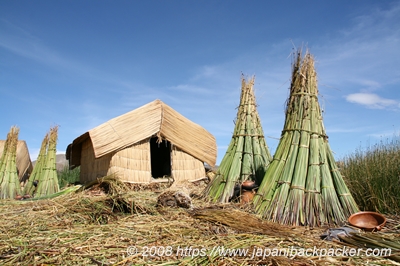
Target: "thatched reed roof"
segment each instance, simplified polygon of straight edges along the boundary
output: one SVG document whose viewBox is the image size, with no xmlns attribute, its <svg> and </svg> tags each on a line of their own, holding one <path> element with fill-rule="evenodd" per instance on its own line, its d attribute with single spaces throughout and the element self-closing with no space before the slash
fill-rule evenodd
<svg viewBox="0 0 400 266">
<path fill-rule="evenodd" d="M 90 138 L 92 142 L 95 156 L 95 158 L 123 149 L 143 140 L 154 136 L 158 136 L 171 142 L 171 143 L 192 156 L 214 167 L 216 161 L 217 151 L 216 141 L 213 135 L 199 125 L 186 118 L 160 100 L 156 100 L 139 108 L 112 119 L 92 129 L 75 139 L 68 147 L 66 156 L 70 161 L 70 165 L 80 166 L 80 157 L 81 143 Z"/>
<path fill-rule="evenodd" d="M 16 158 L 16 163 L 18 171 L 18 175 L 21 180 L 24 176 L 24 175 L 28 174 L 32 171 L 33 167 L 30 156 L 28 148 L 26 142 L 23 140 L 19 140 L 17 145 Z M 7 141 L 3 140 L 0 140 L 0 157 L 3 152 L 5 143 Z"/>
<path fill-rule="evenodd" d="M 352 213 L 357 212 L 358 208 L 338 169 L 329 145 L 323 122 L 322 113 L 318 101 L 317 75 L 315 69 L 313 56 L 307 52 L 302 59 L 302 51 L 298 51 L 293 67 L 292 78 L 289 98 L 287 102 L 285 123 L 281 138 L 271 164 L 268 168 L 258 191 L 254 199 L 254 203 L 257 213 L 270 220 L 284 224 L 297 225 L 319 226 L 325 224 L 343 224 Z"/>
<path fill-rule="evenodd" d="M 234 193 L 234 187 L 246 180 L 254 180 L 258 186 L 262 182 L 265 172 L 269 165 L 272 159 L 270 152 L 265 139 L 259 116 L 253 87 L 254 85 L 254 76 L 247 82 L 242 76 L 242 84 L 240 102 L 238 109 L 234 132 L 226 153 L 218 169 L 216 176 L 209 185 L 204 192 L 209 199 L 216 202 L 228 202 L 232 197 Z"/>
</svg>

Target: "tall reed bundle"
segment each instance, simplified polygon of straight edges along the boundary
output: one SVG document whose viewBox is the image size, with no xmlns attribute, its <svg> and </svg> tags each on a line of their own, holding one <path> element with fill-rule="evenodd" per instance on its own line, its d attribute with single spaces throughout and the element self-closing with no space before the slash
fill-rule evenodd
<svg viewBox="0 0 400 266">
<path fill-rule="evenodd" d="M 256 208 L 257 213 L 270 220 L 284 224 L 297 225 L 319 226 L 326 223 L 331 224 L 342 224 L 352 213 L 357 212 L 358 208 L 345 183 L 337 167 L 328 142 L 328 137 L 325 132 L 320 107 L 318 101 L 317 79 L 313 56 L 307 51 L 303 58 L 301 50 L 299 50 L 294 60 L 290 91 L 290 95 L 287 103 L 285 125 L 273 160 L 266 173 L 253 202 Z"/>
<path fill-rule="evenodd" d="M 21 182 L 26 180 L 29 176 L 32 171 L 33 167 L 30 157 L 28 147 L 25 141 L 23 140 L 18 140 L 17 148 L 16 153 L 16 163 L 18 175 Z M 0 140 L 0 158 L 3 153 L 6 141 L 7 140 Z"/>
<path fill-rule="evenodd" d="M 15 198 L 16 196 L 21 194 L 21 189 L 18 175 L 17 171 L 16 160 L 16 154 L 18 141 L 19 127 L 13 126 L 10 131 L 7 135 L 7 139 L 5 145 L 0 161 L 0 199 L 11 198 Z"/>
<path fill-rule="evenodd" d="M 40 151 L 37 160 L 31 175 L 25 186 L 24 190 L 24 194 L 31 195 L 37 197 L 41 197 L 56 193 L 59 191 L 59 187 L 57 175 L 56 164 L 56 150 L 58 131 L 58 127 L 56 126 L 51 128 L 49 133 L 47 133 L 42 142 Z"/>
<path fill-rule="evenodd" d="M 48 145 L 47 152 L 41 175 L 39 177 L 37 188 L 35 195 L 35 197 L 39 197 L 44 196 L 55 193 L 59 191 L 59 187 L 57 175 L 56 164 L 56 149 L 58 133 L 58 127 L 56 126 L 51 128 L 49 134 L 48 141 Z"/>
<path fill-rule="evenodd" d="M 30 176 L 24 187 L 24 195 L 29 195 L 33 196 L 34 193 L 36 189 L 39 179 L 41 179 L 43 169 L 46 162 L 46 158 L 47 150 L 49 139 L 49 134 L 47 133 L 44 138 L 42 142 L 38 157 L 37 158 L 36 163 Z"/>
<path fill-rule="evenodd" d="M 222 160 L 217 173 L 213 180 L 205 190 L 204 194 L 212 201 L 217 202 L 228 202 L 233 196 L 235 185 L 247 180 L 254 180 L 257 185 L 261 184 L 264 174 L 272 159 L 270 152 L 265 140 L 259 116 L 256 107 L 255 97 L 253 88 L 254 82 L 254 76 L 247 82 L 242 76 L 242 83 L 240 103 L 238 109 L 236 122 L 232 139 L 228 147 L 227 151 Z"/>
</svg>

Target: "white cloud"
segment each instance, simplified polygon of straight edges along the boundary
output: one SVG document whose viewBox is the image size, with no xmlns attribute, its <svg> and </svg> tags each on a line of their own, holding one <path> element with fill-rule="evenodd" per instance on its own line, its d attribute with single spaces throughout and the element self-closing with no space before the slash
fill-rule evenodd
<svg viewBox="0 0 400 266">
<path fill-rule="evenodd" d="M 317 68 L 319 76 L 324 83 L 337 88 L 343 91 L 348 87 L 354 88 L 354 86 L 367 87 L 369 92 L 391 85 L 398 84 L 400 78 L 397 65 L 400 59 L 400 54 L 397 49 L 400 45 L 400 33 L 399 28 L 400 4 L 393 4 L 389 9 L 374 9 L 369 13 L 362 16 L 355 17 L 352 24 L 338 32 L 334 32 L 328 36 L 315 43 L 313 51 L 317 56 L 318 61 Z"/>
<path fill-rule="evenodd" d="M 37 160 L 38 154 L 39 156 L 40 148 L 35 148 L 31 149 L 31 147 L 29 151 L 31 161 L 33 161 Z"/>
<path fill-rule="evenodd" d="M 396 138 L 400 136 L 399 131 L 396 131 L 396 130 L 394 127 L 393 130 L 387 130 L 375 133 L 368 134 L 368 136 L 370 136 L 376 139 L 382 139 L 380 140 Z"/>
<path fill-rule="evenodd" d="M 79 76 L 84 78 L 93 82 L 97 81 L 106 84 L 111 84 L 113 93 L 118 88 L 123 89 L 132 87 L 130 80 L 122 79 L 108 72 L 101 69 L 96 65 L 90 65 L 84 62 L 80 59 L 76 60 L 64 52 L 50 46 L 38 36 L 33 35 L 24 29 L 4 19 L 0 19 L 0 41 L 0 49 L 4 49 L 21 57 L 29 59 L 35 62 L 59 71 L 71 73 L 75 79 Z"/>
<path fill-rule="evenodd" d="M 75 69 L 79 70 L 75 72 L 79 72 L 83 70 L 81 66 L 76 62 L 74 62 L 66 58 L 61 55 L 56 51 L 48 47 L 37 37 L 32 35 L 25 30 L 5 20 L 0 20 L 0 24 L 2 29 L 0 32 L 2 36 L 0 40 L 0 47 L 1 47 L 13 53 L 23 57 L 28 58 L 47 65 L 60 67 L 65 68 L 72 70 Z"/>
<path fill-rule="evenodd" d="M 193 79 L 194 80 L 202 79 L 205 78 L 209 78 L 218 76 L 220 71 L 217 66 L 210 66 L 206 65 L 208 66 L 203 66 L 197 74 Z"/>
<path fill-rule="evenodd" d="M 215 90 L 195 85 L 189 84 L 181 84 L 176 86 L 170 87 L 171 90 L 179 91 L 181 93 L 189 93 L 205 95 L 210 95 L 208 96 L 215 94 Z"/>
<path fill-rule="evenodd" d="M 370 130 L 371 130 L 371 128 L 370 126 L 358 127 L 354 127 L 350 126 L 346 127 L 331 126 L 327 131 L 328 134 L 333 133 L 351 133 L 364 132 Z"/>
<path fill-rule="evenodd" d="M 382 87 L 382 86 L 383 85 L 378 82 L 373 80 L 363 79 L 361 80 L 359 80 L 358 83 L 368 88 L 368 91 L 374 91 Z M 356 80 L 355 82 L 357 82 Z"/>
<path fill-rule="evenodd" d="M 378 109 L 383 109 L 393 107 L 398 107 L 399 105 L 399 101 L 395 101 L 397 100 L 383 98 L 376 94 L 370 93 L 353 93 L 355 94 L 350 94 L 345 97 L 348 102 L 360 104 L 366 106 L 367 108 Z"/>
</svg>

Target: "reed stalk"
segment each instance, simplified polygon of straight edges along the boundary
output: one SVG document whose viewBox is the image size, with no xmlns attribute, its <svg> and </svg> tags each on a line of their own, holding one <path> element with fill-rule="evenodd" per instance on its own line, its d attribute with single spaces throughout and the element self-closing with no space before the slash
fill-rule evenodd
<svg viewBox="0 0 400 266">
<path fill-rule="evenodd" d="M 363 147 L 359 147 L 356 151 L 340 160 L 340 171 L 349 187 L 361 210 L 370 211 L 374 211 L 389 214 L 400 214 L 400 135 L 397 133 L 385 140 L 383 139 L 377 143 Z"/>
</svg>

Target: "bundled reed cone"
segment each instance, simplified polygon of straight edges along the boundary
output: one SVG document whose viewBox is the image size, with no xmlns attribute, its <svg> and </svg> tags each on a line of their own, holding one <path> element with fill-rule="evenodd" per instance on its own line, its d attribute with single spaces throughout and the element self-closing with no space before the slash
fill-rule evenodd
<svg viewBox="0 0 400 266">
<path fill-rule="evenodd" d="M 235 185 L 239 185 L 246 180 L 253 180 L 259 185 L 272 158 L 265 140 L 259 116 L 257 111 L 255 97 L 253 89 L 254 81 L 254 76 L 247 82 L 242 76 L 242 83 L 240 103 L 238 109 L 236 122 L 232 139 L 218 169 L 216 176 L 205 190 L 204 193 L 211 201 L 218 202 L 227 202 L 233 197 Z"/>
<path fill-rule="evenodd" d="M 47 152 L 43 169 L 38 181 L 37 188 L 35 195 L 35 197 L 39 197 L 44 196 L 55 193 L 59 192 L 59 187 L 57 175 L 56 164 L 56 149 L 58 133 L 58 127 L 56 126 L 50 129 L 48 145 Z"/>
<path fill-rule="evenodd" d="M 294 63 L 289 98 L 287 102 L 286 115 L 284 127 L 274 158 L 266 173 L 258 191 L 253 200 L 257 213 L 266 219 L 284 224 L 295 225 L 319 226 L 323 224 L 343 224 L 351 214 L 357 212 L 358 208 L 343 179 L 336 165 L 323 124 L 322 115 L 318 101 L 317 80 L 313 56 L 307 51 L 302 60 L 302 50 L 298 50 Z"/>
<path fill-rule="evenodd" d="M 21 195 L 21 189 L 18 175 L 17 171 L 16 160 L 16 156 L 17 146 L 18 142 L 19 128 L 12 126 L 7 136 L 7 139 L 4 148 L 3 153 L 0 160 L 0 199 L 10 198 L 14 198 L 19 195 Z"/>
<path fill-rule="evenodd" d="M 24 187 L 24 195 L 29 195 L 33 196 L 36 190 L 38 183 L 41 178 L 46 161 L 47 149 L 49 141 L 49 134 L 47 133 L 44 138 L 42 142 L 38 157 L 37 158 L 36 163 L 30 176 Z"/>
<path fill-rule="evenodd" d="M 42 142 L 41 148 L 39 153 L 38 158 L 31 175 L 24 189 L 24 194 L 31 195 L 35 197 L 42 197 L 56 193 L 59 191 L 59 187 L 57 175 L 56 164 L 56 150 L 58 131 L 58 126 L 51 128 L 49 134 L 48 132 Z"/>
</svg>

